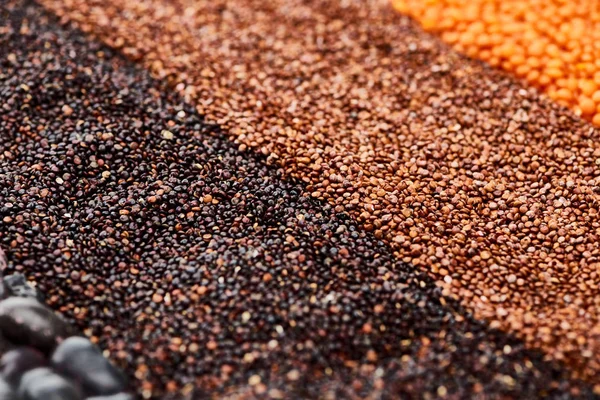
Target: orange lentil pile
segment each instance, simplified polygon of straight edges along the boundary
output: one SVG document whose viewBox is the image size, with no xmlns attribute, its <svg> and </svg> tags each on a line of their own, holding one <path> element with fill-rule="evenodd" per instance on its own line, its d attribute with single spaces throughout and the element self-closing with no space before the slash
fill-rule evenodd
<svg viewBox="0 0 600 400">
<path fill-rule="evenodd" d="M 600 3 L 593 0 L 525 0 L 393 0 L 394 7 L 399 11 L 410 15 L 419 21 L 426 30 L 439 33 L 443 40 L 471 57 L 478 58 L 517 75 L 548 94 L 552 99 L 573 109 L 575 113 L 600 127 Z"/>
</svg>

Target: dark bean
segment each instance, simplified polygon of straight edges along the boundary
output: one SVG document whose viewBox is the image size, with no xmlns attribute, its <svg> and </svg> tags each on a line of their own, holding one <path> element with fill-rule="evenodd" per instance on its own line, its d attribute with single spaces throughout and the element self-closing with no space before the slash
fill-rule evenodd
<svg viewBox="0 0 600 400">
<path fill-rule="evenodd" d="M 51 310 L 33 298 L 11 297 L 0 302 L 0 330 L 6 338 L 16 344 L 33 346 L 43 352 L 49 352 L 56 346 L 58 339 L 69 336 L 69 329 L 64 320 L 59 317 Z"/>
<path fill-rule="evenodd" d="M 23 374 L 30 370 L 40 367 L 46 366 L 48 362 L 41 353 L 34 349 L 29 347 L 19 347 L 4 354 L 0 360 L 1 376 L 12 384 L 17 385 Z"/>
<path fill-rule="evenodd" d="M 26 373 L 22 378 L 19 387 L 18 394 L 25 400 L 82 400 L 83 398 L 80 394 L 78 389 L 70 383 L 64 378 L 47 368 L 37 368 Z"/>
<path fill-rule="evenodd" d="M 8 382 L 3 379 L 0 378 L 0 400 L 19 400 Z"/>
<path fill-rule="evenodd" d="M 35 299 L 43 303 L 43 296 L 40 291 L 39 291 L 29 283 L 27 281 L 24 275 L 20 274 L 13 274 L 4 277 L 0 286 L 0 298 L 7 298 L 12 296 L 19 297 L 26 297 Z"/>
<path fill-rule="evenodd" d="M 130 394 L 124 393 L 120 393 L 118 394 L 111 395 L 105 396 L 101 396 L 89 397 L 85 399 L 87 400 L 134 400 L 134 396 Z"/>
<path fill-rule="evenodd" d="M 88 396 L 108 395 L 117 393 L 125 389 L 125 380 L 123 376 L 102 354 L 98 348 L 87 339 L 82 337 L 73 336 L 63 341 L 56 349 L 52 355 L 51 360 L 53 366 L 63 374 L 68 377 L 79 383 L 83 389 L 84 393 Z"/>
<path fill-rule="evenodd" d="M 5 272 L 5 271 L 7 268 L 7 261 L 6 254 L 2 248 L 0 246 L 0 278 L 2 277 Z"/>
</svg>

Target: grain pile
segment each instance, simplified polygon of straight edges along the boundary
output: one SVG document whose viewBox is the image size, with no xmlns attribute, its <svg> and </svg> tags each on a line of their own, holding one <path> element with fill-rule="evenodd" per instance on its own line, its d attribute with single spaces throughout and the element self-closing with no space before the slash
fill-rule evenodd
<svg viewBox="0 0 600 400">
<path fill-rule="evenodd" d="M 243 398 L 254 396 L 328 398 L 402 396 L 422 398 L 492 396 L 591 396 L 593 388 L 567 378 L 568 372 L 525 346 L 522 342 L 473 319 L 455 301 L 441 297 L 441 291 L 427 275 L 396 258 L 375 232 L 366 232 L 335 206 L 307 195 L 305 184 L 284 181 L 282 170 L 266 166 L 264 158 L 237 149 L 215 125 L 204 120 L 168 88 L 111 51 L 69 29 L 63 30 L 36 7 L 13 2 L 3 4 L 0 48 L 8 50 L 0 56 L 0 243 L 7 249 L 9 271 L 23 271 L 46 295 L 46 303 L 76 324 L 117 364 L 125 368 L 141 398 L 202 398 L 228 394 Z"/>
<path fill-rule="evenodd" d="M 513 73 L 545 92 L 554 100 L 571 108 L 579 115 L 600 127 L 600 8 L 596 0 L 572 0 L 566 1 L 522 0 L 391 0 L 398 11 L 415 17 L 426 30 L 440 34 L 443 40 L 453 45 L 457 50 Z"/>
<path fill-rule="evenodd" d="M 286 175 L 303 181 L 312 198 L 328 202 L 336 213 L 348 213 L 376 238 L 387 242 L 399 259 L 420 267 L 436 279 L 446 294 L 459 297 L 465 307 L 491 325 L 513 333 L 572 367 L 575 376 L 598 379 L 600 346 L 599 243 L 598 185 L 600 146 L 598 130 L 504 74 L 449 50 L 438 40 L 422 32 L 409 18 L 393 13 L 390 5 L 375 1 L 226 1 L 194 2 L 154 0 L 105 2 L 76 0 L 63 1 L 42 0 L 46 7 L 151 69 L 160 79 L 166 79 L 211 122 L 221 125 L 242 150 L 253 149 L 284 170 Z"/>
</svg>

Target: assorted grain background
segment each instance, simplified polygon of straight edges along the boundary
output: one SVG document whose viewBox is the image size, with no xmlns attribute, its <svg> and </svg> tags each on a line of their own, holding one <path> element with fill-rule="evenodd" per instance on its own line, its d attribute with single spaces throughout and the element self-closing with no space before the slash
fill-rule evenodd
<svg viewBox="0 0 600 400">
<path fill-rule="evenodd" d="M 370 397 L 393 394 L 413 397 L 476 396 L 592 396 L 600 391 L 599 258 L 599 131 L 576 115 L 593 118 L 578 99 L 595 96 L 594 70 L 584 83 L 576 76 L 555 77 L 543 88 L 553 98 L 569 78 L 571 112 L 511 75 L 456 52 L 385 1 L 122 1 L 40 0 L 41 6 L 8 1 L 5 12 L 12 16 L 2 33 L 2 119 L 2 237 L 13 269 L 22 270 L 48 292 L 51 305 L 71 318 L 131 375 L 143 398 L 227 396 Z M 448 5 L 435 2 L 396 2 L 395 7 L 422 20 L 425 28 L 444 30 L 441 38 L 462 28 L 435 23 Z M 477 56 L 483 47 L 464 47 L 468 55 Z M 514 43 L 501 32 L 498 44 Z"/>
</svg>

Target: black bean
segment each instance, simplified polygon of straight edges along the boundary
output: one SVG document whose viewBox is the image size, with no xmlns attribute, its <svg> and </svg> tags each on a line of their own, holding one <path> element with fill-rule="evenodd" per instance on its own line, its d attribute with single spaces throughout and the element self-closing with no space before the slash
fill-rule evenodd
<svg viewBox="0 0 600 400">
<path fill-rule="evenodd" d="M 11 297 L 0 302 L 0 330 L 7 339 L 16 344 L 33 346 L 43 352 L 49 352 L 56 346 L 58 339 L 69 336 L 69 329 L 66 323 L 51 310 L 47 307 L 36 300 L 31 298 Z"/>
<path fill-rule="evenodd" d="M 2 280 L 2 284 L 0 284 L 0 298 L 7 298 L 12 296 L 19 297 L 26 297 L 35 299 L 43 303 L 43 295 L 27 281 L 24 275 L 18 273 L 6 276 Z"/>
<path fill-rule="evenodd" d="M 10 384 L 6 381 L 5 380 L 0 378 L 0 400 L 18 400 L 18 399 Z"/>
<path fill-rule="evenodd" d="M 52 355 L 51 360 L 53 366 L 63 374 L 68 377 L 79 383 L 87 396 L 108 395 L 114 394 L 124 390 L 126 385 L 124 376 L 104 357 L 98 348 L 87 339 L 82 337 L 73 336 L 63 341 L 56 349 Z"/>
<path fill-rule="evenodd" d="M 85 399 L 87 400 L 134 400 L 134 396 L 130 394 L 124 393 L 120 393 L 118 394 L 105 396 L 101 396 L 89 397 Z"/>
<path fill-rule="evenodd" d="M 23 374 L 30 370 L 40 367 L 46 366 L 48 363 L 41 352 L 29 347 L 19 347 L 4 354 L 0 360 L 1 376 L 12 384 L 17 385 Z"/>
<path fill-rule="evenodd" d="M 64 378 L 48 368 L 38 368 L 28 372 L 22 377 L 18 392 L 21 397 L 25 400 L 82 400 L 83 398 L 78 389 Z"/>
</svg>

